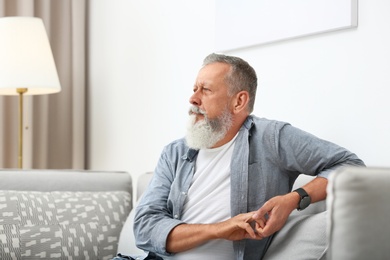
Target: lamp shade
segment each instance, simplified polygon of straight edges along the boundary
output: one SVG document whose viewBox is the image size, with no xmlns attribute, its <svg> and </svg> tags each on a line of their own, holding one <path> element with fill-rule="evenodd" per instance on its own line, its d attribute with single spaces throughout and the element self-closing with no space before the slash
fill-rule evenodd
<svg viewBox="0 0 390 260">
<path fill-rule="evenodd" d="M 43 22 L 40 18 L 30 17 L 4 17 L 0 19 L 0 95 L 18 95 L 16 88 L 27 88 L 25 95 L 47 94 L 59 92 L 61 88 L 54 60 L 49 42 Z"/>
</svg>

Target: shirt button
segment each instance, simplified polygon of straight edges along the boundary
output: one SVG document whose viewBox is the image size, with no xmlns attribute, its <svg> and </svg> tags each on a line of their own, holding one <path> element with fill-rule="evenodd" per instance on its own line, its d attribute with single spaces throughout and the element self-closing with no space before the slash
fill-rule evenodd
<svg viewBox="0 0 390 260">
<path fill-rule="evenodd" d="M 183 190 L 182 195 L 186 195 L 186 191 L 185 193 Z"/>
<path fill-rule="evenodd" d="M 177 219 L 178 217 L 178 215 L 174 215 L 174 218 Z"/>
</svg>

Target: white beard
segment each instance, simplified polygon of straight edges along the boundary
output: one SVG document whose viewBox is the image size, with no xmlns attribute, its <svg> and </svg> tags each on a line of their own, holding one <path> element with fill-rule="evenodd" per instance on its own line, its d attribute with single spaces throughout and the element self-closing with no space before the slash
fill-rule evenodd
<svg viewBox="0 0 390 260">
<path fill-rule="evenodd" d="M 194 112 L 194 114 L 190 114 L 189 123 L 188 121 L 186 140 L 188 146 L 193 149 L 207 149 L 213 147 L 217 142 L 221 140 L 225 137 L 227 132 L 232 124 L 232 116 L 226 107 L 220 116 L 214 119 L 208 119 L 207 115 L 196 107 L 191 107 L 190 111 Z M 196 122 L 196 113 L 204 115 L 204 119 Z"/>
</svg>

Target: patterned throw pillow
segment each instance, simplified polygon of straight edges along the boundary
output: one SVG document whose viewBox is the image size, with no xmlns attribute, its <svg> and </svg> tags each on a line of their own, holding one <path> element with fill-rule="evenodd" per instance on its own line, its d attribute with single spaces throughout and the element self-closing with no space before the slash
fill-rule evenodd
<svg viewBox="0 0 390 260">
<path fill-rule="evenodd" d="M 113 192 L 52 192 L 0 191 L 0 259 L 74 259 L 94 259 L 112 259 L 116 254 L 119 237 L 122 228 L 132 207 L 131 196 L 128 192 L 117 191 Z"/>
</svg>

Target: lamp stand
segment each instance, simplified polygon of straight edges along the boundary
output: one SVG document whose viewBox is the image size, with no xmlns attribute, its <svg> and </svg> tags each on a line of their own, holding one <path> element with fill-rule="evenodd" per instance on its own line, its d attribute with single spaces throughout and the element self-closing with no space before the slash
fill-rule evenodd
<svg viewBox="0 0 390 260">
<path fill-rule="evenodd" d="M 19 95 L 19 134 L 18 153 L 18 168 L 22 169 L 23 165 L 23 94 L 27 92 L 27 88 L 17 88 L 17 90 L 16 90 Z"/>
</svg>

